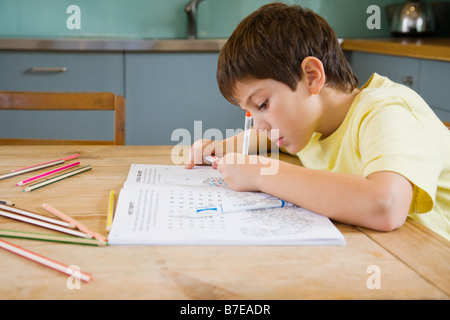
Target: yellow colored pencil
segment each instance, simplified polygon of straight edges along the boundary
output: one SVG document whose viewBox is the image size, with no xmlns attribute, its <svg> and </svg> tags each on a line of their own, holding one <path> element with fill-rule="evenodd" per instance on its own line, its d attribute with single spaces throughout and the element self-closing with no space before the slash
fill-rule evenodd
<svg viewBox="0 0 450 320">
<path fill-rule="evenodd" d="M 111 190 L 110 193 L 108 209 L 107 223 L 106 228 L 107 232 L 109 232 L 111 228 L 112 224 L 114 207 L 114 190 Z"/>
</svg>

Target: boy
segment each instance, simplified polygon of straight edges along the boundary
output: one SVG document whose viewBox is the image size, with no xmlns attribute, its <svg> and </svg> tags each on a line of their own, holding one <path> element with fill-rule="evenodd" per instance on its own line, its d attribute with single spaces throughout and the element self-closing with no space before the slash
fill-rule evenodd
<svg viewBox="0 0 450 320">
<path fill-rule="evenodd" d="M 411 90 L 376 74 L 359 90 L 358 82 L 344 56 L 334 33 L 325 20 L 308 9 L 276 3 L 272 3 L 262 7 L 241 22 L 222 49 L 218 61 L 217 80 L 222 93 L 230 102 L 253 114 L 254 128 L 251 151 L 256 152 L 263 144 L 263 133 L 267 131 L 267 137 L 290 153 L 296 153 L 302 162 L 301 167 L 279 161 L 277 173 L 272 175 L 259 174 L 263 165 L 257 155 L 245 156 L 236 152 L 242 144 L 242 134 L 229 138 L 237 142 L 235 152 L 226 152 L 226 141 L 198 141 L 191 147 L 191 157 L 187 169 L 203 162 L 203 156 L 214 154 L 222 158 L 214 164 L 230 187 L 238 191 L 258 191 L 265 192 L 341 222 L 382 231 L 394 230 L 403 224 L 408 215 L 449 239 L 450 183 L 450 133 L 423 100 Z"/>
</svg>

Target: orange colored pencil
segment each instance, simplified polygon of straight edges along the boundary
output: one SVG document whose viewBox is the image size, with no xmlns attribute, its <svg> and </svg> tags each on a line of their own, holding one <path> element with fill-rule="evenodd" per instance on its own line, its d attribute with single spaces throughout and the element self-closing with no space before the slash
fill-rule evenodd
<svg viewBox="0 0 450 320">
<path fill-rule="evenodd" d="M 86 282 L 92 281 L 92 277 L 90 274 L 76 270 L 66 265 L 56 261 L 35 253 L 20 247 L 12 244 L 3 240 L 0 240 L 0 248 L 2 248 L 13 253 L 33 261 L 50 268 L 68 275 Z"/>
<path fill-rule="evenodd" d="M 94 232 L 89 229 L 84 225 L 76 220 L 63 213 L 60 211 L 49 205 L 44 203 L 42 206 L 44 209 L 61 219 L 76 226 L 79 230 L 91 236 L 100 241 L 107 242 L 106 238 Z"/>
</svg>

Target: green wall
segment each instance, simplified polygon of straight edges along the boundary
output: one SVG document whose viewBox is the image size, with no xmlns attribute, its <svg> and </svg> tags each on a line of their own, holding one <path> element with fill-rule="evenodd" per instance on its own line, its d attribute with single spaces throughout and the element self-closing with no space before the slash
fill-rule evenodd
<svg viewBox="0 0 450 320">
<path fill-rule="evenodd" d="M 159 38 L 185 38 L 186 34 L 187 17 L 183 9 L 189 0 L 0 0 L 0 37 L 80 37 Z M 290 0 L 285 3 L 295 3 L 312 9 L 327 19 L 340 37 L 384 37 L 389 36 L 389 28 L 385 12 L 386 5 L 405 2 L 402 0 Z M 199 4 L 198 19 L 198 34 L 200 38 L 227 38 L 239 22 L 247 15 L 262 5 L 271 2 L 262 0 L 205 0 Z M 381 30 L 369 30 L 366 26 L 366 21 L 369 16 L 366 12 L 368 5 L 377 4 L 381 10 Z M 71 15 L 65 12 L 70 5 L 77 5 L 81 10 L 81 29 L 68 29 L 66 25 L 67 20 Z"/>
</svg>

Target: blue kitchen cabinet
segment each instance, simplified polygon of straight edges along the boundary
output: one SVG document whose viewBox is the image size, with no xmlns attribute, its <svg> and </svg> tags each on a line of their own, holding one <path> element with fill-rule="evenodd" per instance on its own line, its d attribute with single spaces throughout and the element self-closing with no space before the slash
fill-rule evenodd
<svg viewBox="0 0 450 320">
<path fill-rule="evenodd" d="M 219 139 L 227 137 L 227 131 L 232 132 L 244 126 L 244 113 L 240 108 L 229 103 L 221 94 L 218 88 L 216 78 L 216 69 L 218 53 L 175 53 L 125 53 L 125 75 L 127 106 L 127 121 L 126 136 L 127 144 L 150 145 L 188 145 L 200 138 L 210 138 Z"/>
<path fill-rule="evenodd" d="M 421 96 L 425 99 L 439 117 L 444 121 L 450 122 L 450 62 L 425 60 L 421 60 L 421 66 L 420 70 L 421 74 L 420 91 Z"/>
<path fill-rule="evenodd" d="M 231 134 L 243 127 L 244 115 L 240 108 L 232 105 L 222 97 L 217 85 L 216 76 L 217 52 L 190 53 L 186 52 L 166 53 L 144 52 L 66 52 L 38 51 L 1 51 L 0 56 L 0 91 L 107 91 L 124 95 L 126 99 L 126 144 L 135 145 L 164 145 L 189 144 L 199 138 L 221 139 L 227 137 L 227 128 Z M 112 139 L 113 112 L 105 111 L 17 111 L 1 110 L 0 115 L 3 124 L 0 128 L 0 138 L 30 138 L 51 139 L 57 137 L 61 139 L 102 140 Z"/>
<path fill-rule="evenodd" d="M 350 53 L 346 52 L 348 58 L 352 66 L 354 72 L 359 79 L 361 86 L 365 83 L 374 72 L 387 77 L 395 82 L 407 85 L 420 94 L 442 121 L 450 121 L 450 89 L 449 85 L 450 77 L 450 63 L 441 61 L 413 58 L 361 52 L 355 51 Z"/>
</svg>

